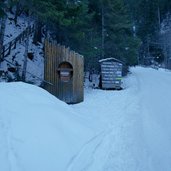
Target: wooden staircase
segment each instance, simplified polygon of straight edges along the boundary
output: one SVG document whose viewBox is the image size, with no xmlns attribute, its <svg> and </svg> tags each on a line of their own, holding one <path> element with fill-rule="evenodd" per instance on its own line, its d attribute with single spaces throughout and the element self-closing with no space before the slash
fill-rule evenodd
<svg viewBox="0 0 171 171">
<path fill-rule="evenodd" d="M 7 57 L 9 54 L 10 56 L 11 50 L 16 48 L 16 44 L 19 43 L 21 43 L 33 33 L 35 29 L 34 25 L 31 25 L 29 26 L 14 39 L 6 44 L 4 45 L 3 45 L 1 53 L 1 57 L 0 62 L 4 60 L 6 56 Z"/>
<path fill-rule="evenodd" d="M 18 72 L 19 69 L 22 69 L 11 61 L 9 61 L 9 60 L 5 58 L 12 53 L 10 52 L 14 49 L 16 49 L 17 43 L 21 43 L 25 41 L 30 35 L 34 33 L 35 29 L 35 26 L 34 25 L 30 25 L 15 38 L 11 41 L 3 45 L 1 50 L 0 61 L 0 66 L 2 62 L 5 61 L 8 63 L 6 64 L 13 67 L 8 67 L 8 70 L 13 68 L 14 72 Z M 7 80 L 7 72 L 2 69 L 0 69 L 0 82 L 2 77 L 4 79 Z"/>
</svg>

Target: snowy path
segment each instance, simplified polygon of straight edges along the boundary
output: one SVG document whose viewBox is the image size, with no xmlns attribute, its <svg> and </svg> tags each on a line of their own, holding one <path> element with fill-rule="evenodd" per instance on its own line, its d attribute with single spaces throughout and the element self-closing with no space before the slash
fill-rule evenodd
<svg viewBox="0 0 171 171">
<path fill-rule="evenodd" d="M 127 89 L 119 92 L 113 91 L 105 91 L 95 90 L 87 95 L 84 103 L 72 107 L 76 110 L 76 111 L 89 118 L 89 124 L 94 125 L 94 129 L 101 133 L 85 144 L 78 154 L 75 155 L 69 164 L 67 171 L 146 171 L 170 171 L 171 165 L 171 147 L 169 128 L 171 128 L 169 124 L 171 120 L 169 113 L 171 113 L 171 108 L 168 101 L 161 107 L 161 99 L 167 99 L 166 95 L 170 89 L 171 81 L 166 72 L 161 72 L 151 69 L 135 68 L 137 69 L 132 69 L 132 74 L 130 78 L 126 80 Z M 159 88 L 162 88 L 159 94 Z M 169 72 L 169 76 L 171 76 Z"/>
<path fill-rule="evenodd" d="M 171 124 L 170 126 L 171 120 L 171 106 L 170 102 L 171 96 L 171 72 L 158 72 L 149 68 L 148 70 L 140 68 L 135 71 L 140 83 L 140 88 L 141 92 L 140 96 L 141 100 L 141 110 L 142 114 L 143 124 L 144 139 L 147 146 L 151 155 L 151 165 L 154 171 L 171 171 Z"/>
<path fill-rule="evenodd" d="M 9 171 L 10 169 L 10 164 L 8 156 L 8 146 L 7 133 L 7 129 L 3 120 L 2 116 L 0 115 L 0 161 L 4 161 L 3 164 L 2 163 L 0 167 L 2 170 Z M 1 110 L 0 110 L 0 113 L 4 112 Z"/>
<path fill-rule="evenodd" d="M 3 100 L 0 101 L 0 171 L 82 171 L 171 171 L 171 123 L 171 72 L 139 67 L 130 69 L 132 73 L 125 80 L 125 89 L 121 91 L 108 91 L 87 89 L 85 93 L 85 102 L 75 105 L 67 105 L 51 95 L 44 90 L 29 84 L 19 83 L 4 83 L 0 84 L 0 94 Z"/>
</svg>

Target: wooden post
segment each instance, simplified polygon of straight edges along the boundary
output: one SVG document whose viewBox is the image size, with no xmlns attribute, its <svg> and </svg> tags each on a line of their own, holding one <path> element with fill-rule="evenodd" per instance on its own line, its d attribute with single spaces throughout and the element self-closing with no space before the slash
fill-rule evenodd
<svg viewBox="0 0 171 171">
<path fill-rule="evenodd" d="M 3 46 L 2 53 L 2 60 L 5 56 L 5 46 Z"/>
<path fill-rule="evenodd" d="M 9 44 L 9 45 L 8 49 L 9 47 L 8 51 L 7 56 L 10 55 L 11 51 L 12 43 L 11 41 Z"/>
<path fill-rule="evenodd" d="M 8 17 L 4 16 L 1 20 L 0 24 L 1 22 L 0 33 L 0 61 L 2 58 L 2 54 L 4 39 L 5 28 L 6 18 Z"/>
<path fill-rule="evenodd" d="M 23 66 L 22 77 L 22 81 L 24 81 L 25 83 L 26 79 L 26 75 L 27 65 L 27 61 L 28 49 L 29 43 L 29 39 L 28 37 L 25 43 L 25 50 L 24 59 Z"/>
<path fill-rule="evenodd" d="M 14 49 L 16 49 L 16 45 L 18 40 L 16 39 L 14 42 Z"/>
<path fill-rule="evenodd" d="M 19 43 L 23 42 L 22 41 L 22 35 L 20 33 L 19 38 Z"/>
<path fill-rule="evenodd" d="M 22 41 L 24 41 L 25 37 L 25 29 L 22 33 Z"/>
</svg>

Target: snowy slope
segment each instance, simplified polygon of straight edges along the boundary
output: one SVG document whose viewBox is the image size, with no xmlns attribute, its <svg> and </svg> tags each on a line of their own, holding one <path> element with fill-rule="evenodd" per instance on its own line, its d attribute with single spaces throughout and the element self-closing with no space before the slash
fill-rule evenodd
<svg viewBox="0 0 171 171">
<path fill-rule="evenodd" d="M 170 103 L 171 99 L 171 72 L 160 70 L 156 70 L 148 68 L 137 67 L 131 69 L 132 74 L 125 78 L 124 83 L 126 88 L 121 91 L 108 91 L 85 89 L 85 101 L 79 104 L 68 106 L 40 88 L 34 86 L 21 83 L 0 83 L 0 94 L 3 100 L 0 100 L 0 170 L 7 171 L 64 171 L 171 171 L 171 107 Z"/>
<path fill-rule="evenodd" d="M 21 32 L 25 30 L 27 26 L 33 24 L 34 22 L 34 20 L 28 17 L 23 14 L 20 15 L 17 19 L 17 24 L 15 24 L 13 19 L 14 17 L 14 15 L 8 12 L 7 15 L 8 16 L 6 22 L 5 31 L 4 40 L 4 44 L 6 44 L 11 41 L 18 36 Z"/>
<path fill-rule="evenodd" d="M 3 171 L 59 171 L 65 170 L 72 157 L 93 134 L 90 128 L 85 127 L 85 120 L 77 116 L 71 108 L 63 102 L 60 101 L 48 93 L 46 91 L 35 86 L 29 85 L 22 83 L 0 83 L 0 93 L 2 100 L 0 102 L 0 170 Z"/>
<path fill-rule="evenodd" d="M 27 82 L 31 82 L 36 85 L 40 86 L 44 77 L 44 61 L 43 48 L 43 44 L 35 45 L 33 43 L 33 35 L 32 33 L 29 37 L 29 43 L 28 52 L 33 54 L 33 60 L 27 59 L 27 67 L 26 80 Z M 4 72 L 10 80 L 11 81 L 15 81 L 16 79 L 16 73 L 11 72 L 7 69 L 11 67 L 17 68 L 15 67 L 19 66 L 19 75 L 21 76 L 22 74 L 24 57 L 25 53 L 25 50 L 26 44 L 24 39 L 21 43 L 19 41 L 17 44 L 16 49 L 12 49 L 10 55 L 6 56 L 4 61 L 0 63 L 0 71 L 4 71 Z M 4 43 L 8 48 L 7 44 L 11 41 L 13 40 L 20 34 L 29 26 L 34 24 L 34 20 L 30 17 L 28 17 L 23 14 L 17 18 L 17 24 L 16 26 L 13 19 L 14 15 L 8 12 L 7 15 L 9 17 L 7 17 L 5 29 Z M 0 74 L 0 81 L 4 81 L 3 76 L 2 78 Z M 9 79 L 5 79 L 5 81 L 9 81 Z M 10 63 L 6 62 L 9 61 Z"/>
</svg>

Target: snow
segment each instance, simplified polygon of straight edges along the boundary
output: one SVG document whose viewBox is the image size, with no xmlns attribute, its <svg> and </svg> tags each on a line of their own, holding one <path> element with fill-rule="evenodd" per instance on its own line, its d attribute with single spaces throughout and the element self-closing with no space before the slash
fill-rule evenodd
<svg viewBox="0 0 171 171">
<path fill-rule="evenodd" d="M 145 71 L 138 70 L 137 73 L 139 77 L 141 93 L 140 92 L 141 101 L 143 102 L 141 106 L 141 109 L 143 116 L 142 118 L 143 124 L 144 133 L 146 141 L 150 154 L 152 154 L 152 158 L 153 170 L 166 170 L 166 171 L 171 169 L 171 151 L 170 147 L 171 139 L 171 129 L 170 125 L 171 117 L 171 106 L 169 100 L 170 102 L 171 94 L 170 88 L 171 78 L 170 80 L 171 73 L 162 72 L 158 73 L 153 70 L 144 70 Z M 150 78 L 148 78 L 148 72 L 150 71 Z M 148 83 L 146 84 L 142 84 L 146 82 Z M 154 79 L 149 79 L 152 78 Z"/>
<path fill-rule="evenodd" d="M 15 24 L 13 18 L 14 20 L 14 15 L 10 13 L 7 13 L 7 17 L 8 15 L 6 22 L 5 33 L 4 40 L 4 44 L 6 44 L 11 41 L 15 38 L 23 31 L 27 28 L 28 25 L 32 25 L 34 21 L 31 18 L 27 17 L 23 14 L 17 18 L 17 24 Z"/>
<path fill-rule="evenodd" d="M 91 171 L 95 170 L 100 171 L 114 171 L 112 170 L 121 171 L 159 171 L 163 170 L 168 171 L 171 169 L 171 148 L 170 143 L 171 139 L 171 125 L 170 127 L 171 118 L 170 114 L 171 108 L 170 102 L 171 96 L 170 83 L 171 85 L 171 73 L 163 70 L 157 70 L 146 68 L 137 67 L 131 69 L 132 74 L 125 80 L 125 85 L 126 89 L 122 91 L 112 91 L 90 90 L 86 91 L 85 101 L 84 103 L 72 106 L 76 111 L 89 119 L 89 125 L 94 126 L 93 130 L 97 130 L 97 132 L 102 132 L 97 138 L 91 141 L 83 148 L 70 166 L 68 171 L 82 170 Z"/>
<path fill-rule="evenodd" d="M 99 60 L 100 63 L 108 61 L 115 61 L 120 63 L 124 63 L 123 62 L 115 58 L 111 57 L 112 58 L 107 58 Z"/>
<path fill-rule="evenodd" d="M 35 45 L 33 43 L 33 35 L 32 33 L 29 37 L 29 44 L 28 51 L 29 53 L 33 53 L 34 57 L 33 60 L 27 59 L 27 66 L 26 81 L 34 84 L 39 86 L 41 85 L 44 78 L 44 61 L 43 48 L 43 44 Z M 10 55 L 6 56 L 4 61 L 0 63 L 0 70 L 5 72 L 13 81 L 16 80 L 16 74 L 14 73 L 9 72 L 8 69 L 10 67 L 15 67 L 19 66 L 19 71 L 20 77 L 22 74 L 24 57 L 25 53 L 25 47 L 26 45 L 25 40 L 20 43 L 18 41 L 16 48 L 17 49 L 12 49 Z M 13 40 L 20 34 L 29 26 L 33 25 L 34 23 L 34 19 L 30 17 L 28 17 L 23 14 L 17 18 L 17 24 L 16 26 L 13 19 L 14 15 L 8 12 L 7 15 L 8 16 L 6 21 L 5 32 L 4 41 L 4 45 L 6 45 L 11 41 Z M 0 77 L 0 81 L 4 81 L 3 78 Z"/>
<path fill-rule="evenodd" d="M 161 24 L 160 32 L 161 34 L 165 34 L 169 32 L 170 32 L 171 22 L 171 15 L 169 12 L 163 20 Z"/>
<path fill-rule="evenodd" d="M 7 171 L 57 171 L 55 170 L 64 171 L 171 171 L 171 129 L 171 107 L 170 103 L 171 99 L 171 73 L 161 69 L 157 70 L 149 68 L 136 67 L 131 69 L 131 73 L 128 77 L 124 79 L 124 90 L 120 91 L 106 91 L 95 89 L 85 89 L 85 98 L 84 102 L 76 105 L 68 105 L 62 102 L 42 89 L 32 85 L 21 83 L 0 83 L 0 93 L 1 97 L 0 106 L 0 170 Z"/>
<path fill-rule="evenodd" d="M 85 127 L 85 120 L 77 116 L 69 106 L 48 93 L 44 90 L 32 85 L 21 83 L 0 83 L 0 93 L 4 100 L 0 102 L 0 140 L 0 170 L 7 171 L 28 171 L 47 171 L 66 170 L 67 163 L 70 161 L 74 152 L 81 148 L 82 144 L 86 142 L 88 138 L 92 136 L 90 128 Z"/>
</svg>

